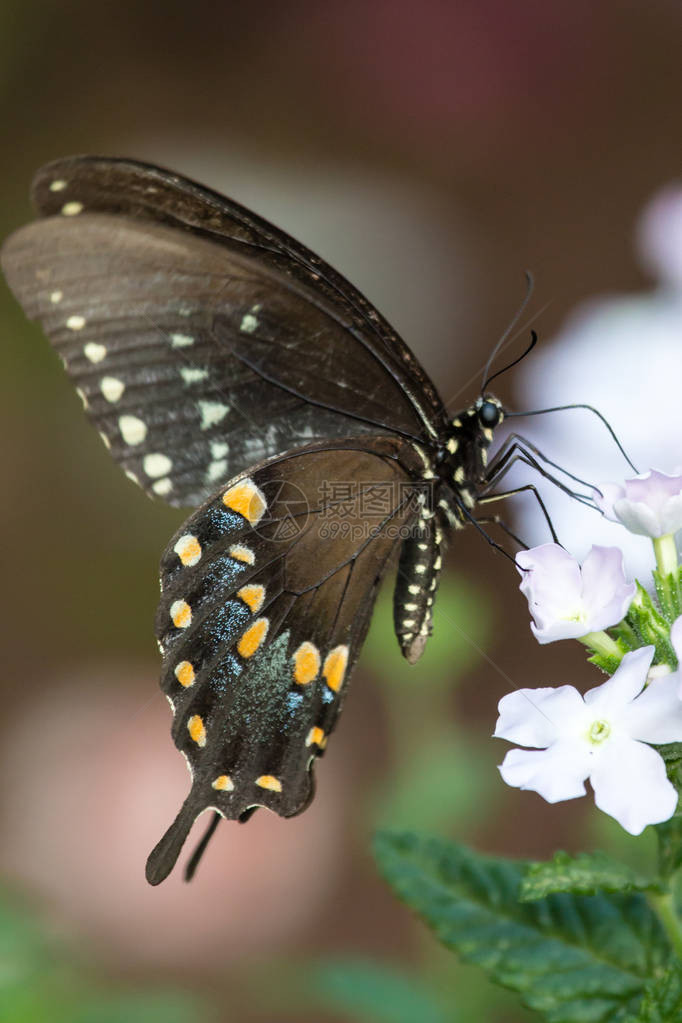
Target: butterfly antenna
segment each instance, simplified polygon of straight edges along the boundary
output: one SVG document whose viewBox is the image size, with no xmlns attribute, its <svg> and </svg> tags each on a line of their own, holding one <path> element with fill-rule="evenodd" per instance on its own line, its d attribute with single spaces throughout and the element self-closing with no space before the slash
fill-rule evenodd
<svg viewBox="0 0 682 1023">
<path fill-rule="evenodd" d="M 486 380 L 482 392 L 486 389 L 490 383 L 500 375 L 508 371 L 520 362 L 530 353 L 537 343 L 538 339 L 537 331 L 531 329 L 531 339 L 529 344 L 522 354 L 520 355 L 510 363 L 499 370 Z"/>
<path fill-rule="evenodd" d="M 481 391 L 482 396 L 492 377 L 488 376 L 490 368 L 494 360 L 501 350 L 520 320 L 528 305 L 534 289 L 534 279 L 532 273 L 526 269 L 525 274 L 527 285 L 525 296 L 508 326 L 494 347 L 488 359 L 484 370 Z M 494 374 L 495 378 L 521 360 L 517 359 L 508 366 Z M 525 357 L 537 341 L 537 337 L 521 357 Z"/>
<path fill-rule="evenodd" d="M 536 410 L 532 410 L 521 412 L 505 412 L 505 418 L 540 415 L 560 411 L 571 409 L 585 409 L 590 411 L 598 417 L 605 426 L 623 457 L 628 464 L 635 473 L 640 474 L 638 470 L 628 455 L 613 429 L 602 413 L 591 405 L 576 403 Z"/>
</svg>

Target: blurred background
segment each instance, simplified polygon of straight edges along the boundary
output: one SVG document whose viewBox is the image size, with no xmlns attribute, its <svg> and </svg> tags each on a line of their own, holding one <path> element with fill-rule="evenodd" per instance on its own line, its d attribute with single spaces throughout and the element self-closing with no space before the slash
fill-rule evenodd
<svg viewBox="0 0 682 1023">
<path fill-rule="evenodd" d="M 159 554 L 183 516 L 147 499 L 110 462 L 47 342 L 25 319 L 3 283 L 0 287 L 1 647 L 3 709 L 0 748 L 0 1017 L 4 1022 L 263 1023 L 396 1023 L 482 1020 L 509 1023 L 530 1019 L 509 997 L 448 956 L 390 895 L 373 868 L 369 842 L 377 826 L 414 827 L 450 836 L 490 852 L 541 858 L 556 849 L 607 847 L 634 862 L 649 851 L 649 839 L 633 842 L 584 800 L 550 807 L 533 794 L 504 789 L 496 769 L 507 747 L 491 738 L 498 700 L 512 687 L 594 680 L 577 643 L 537 648 L 513 567 L 474 535 L 453 539 L 430 645 L 420 665 L 410 669 L 396 653 L 387 586 L 341 722 L 318 773 L 318 796 L 309 812 L 290 822 L 259 813 L 247 827 L 222 824 L 191 886 L 175 875 L 157 890 L 145 885 L 144 858 L 174 814 L 187 788 L 186 768 L 169 737 L 169 710 L 157 687 L 158 657 L 152 633 Z M 487 355 L 524 296 L 526 267 L 537 276 L 530 316 L 542 337 L 538 352 L 495 384 L 500 398 L 517 409 L 591 400 L 604 410 L 643 468 L 679 466 L 679 401 L 666 388 L 679 369 L 682 334 L 682 217 L 679 197 L 682 6 L 675 0 L 505 3 L 501 0 L 292 2 L 99 5 L 3 0 L 0 10 L 1 237 L 31 217 L 27 189 L 34 169 L 55 157 L 80 152 L 129 155 L 171 167 L 236 198 L 303 240 L 357 284 L 402 333 L 454 409 L 475 397 Z M 528 422 L 543 450 L 589 480 L 617 478 L 628 472 L 596 420 L 574 411 Z M 551 505 L 559 536 L 578 554 L 597 539 L 600 523 L 558 500 Z M 548 539 L 522 496 L 505 514 L 530 544 Z M 631 563 L 647 568 L 646 549 L 635 542 Z"/>
</svg>

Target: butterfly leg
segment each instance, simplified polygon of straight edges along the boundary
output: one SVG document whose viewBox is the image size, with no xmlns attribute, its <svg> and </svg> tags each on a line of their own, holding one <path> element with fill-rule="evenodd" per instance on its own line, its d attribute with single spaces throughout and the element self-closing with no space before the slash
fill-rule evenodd
<svg viewBox="0 0 682 1023">
<path fill-rule="evenodd" d="M 479 525 L 485 525 L 492 524 L 497 526 L 501 529 L 523 549 L 527 550 L 528 548 L 527 544 L 516 535 L 498 515 L 492 515 L 494 516 L 478 517 L 476 520 Z"/>
<path fill-rule="evenodd" d="M 484 492 L 501 481 L 516 462 L 522 462 L 535 470 L 543 477 L 572 498 L 589 507 L 595 508 L 592 498 L 571 488 L 561 480 L 550 472 L 534 457 L 532 453 L 524 449 L 519 442 L 515 440 L 501 456 L 497 456 L 491 464 L 484 479 Z"/>
<path fill-rule="evenodd" d="M 478 505 L 493 503 L 498 500 L 502 500 L 523 492 L 531 492 L 537 501 L 552 536 L 553 542 L 559 544 L 559 541 L 550 516 L 539 492 L 534 484 L 526 484 L 510 490 L 489 495 L 478 498 Z M 527 544 L 520 544 L 527 549 Z M 503 524 L 498 521 L 499 526 Z"/>
<path fill-rule="evenodd" d="M 573 474 L 547 456 L 533 443 L 525 437 L 517 433 L 512 433 L 506 439 L 500 448 L 495 454 L 486 474 L 487 478 L 501 470 L 506 462 L 516 453 L 523 452 L 527 457 L 559 471 L 570 479 L 592 490 L 597 489 L 595 485 Z M 555 477 L 546 470 L 543 475 L 555 482 Z"/>
</svg>

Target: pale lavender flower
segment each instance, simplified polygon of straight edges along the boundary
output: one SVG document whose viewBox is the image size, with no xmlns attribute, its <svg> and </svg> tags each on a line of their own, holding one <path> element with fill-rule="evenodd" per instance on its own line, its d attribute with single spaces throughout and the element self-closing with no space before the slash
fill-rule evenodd
<svg viewBox="0 0 682 1023">
<path fill-rule="evenodd" d="M 534 791 L 551 803 L 586 795 L 585 781 L 590 779 L 597 807 L 617 820 L 628 833 L 639 835 L 647 825 L 668 820 L 675 811 L 679 795 L 667 777 L 665 762 L 648 743 L 663 744 L 682 740 L 682 703 L 678 696 L 678 680 L 672 673 L 656 679 L 644 688 L 655 647 L 649 646 L 625 654 L 618 669 L 608 681 L 582 695 L 573 687 L 523 689 L 509 694 L 500 701 L 495 736 L 536 749 L 510 749 L 499 769 L 504 781 L 511 786 Z"/>
<path fill-rule="evenodd" d="M 520 589 L 527 599 L 532 617 L 531 629 L 539 643 L 544 644 L 562 639 L 583 637 L 589 633 L 598 632 L 621 621 L 627 611 L 636 591 L 635 584 L 625 581 L 622 552 L 618 548 L 593 546 L 581 566 L 571 554 L 557 544 L 549 543 L 517 554 L 516 561 L 522 575 Z"/>
<path fill-rule="evenodd" d="M 626 480 L 622 484 L 614 483 L 599 484 L 600 493 L 595 491 L 594 497 L 596 505 L 608 519 L 619 522 L 632 533 L 643 535 L 655 539 L 677 532 L 682 526 L 682 473 L 669 475 L 653 469 L 642 475 Z"/>
</svg>

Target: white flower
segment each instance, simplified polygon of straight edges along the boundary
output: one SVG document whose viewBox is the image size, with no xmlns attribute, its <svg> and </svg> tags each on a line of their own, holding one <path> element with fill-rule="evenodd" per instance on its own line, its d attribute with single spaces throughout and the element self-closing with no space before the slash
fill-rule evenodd
<svg viewBox="0 0 682 1023">
<path fill-rule="evenodd" d="M 672 625 L 670 631 L 670 637 L 671 643 L 678 661 L 678 669 L 674 676 L 679 680 L 678 695 L 679 699 L 682 700 L 682 616 L 679 616 Z"/>
<path fill-rule="evenodd" d="M 516 562 L 522 572 L 521 591 L 526 596 L 533 619 L 531 630 L 541 645 L 561 639 L 582 637 L 589 633 L 600 631 L 619 622 L 624 617 L 636 591 L 635 584 L 625 582 L 622 553 L 618 548 L 593 546 L 581 567 L 576 559 L 561 546 L 551 543 L 517 553 Z"/>
<path fill-rule="evenodd" d="M 626 654 L 614 675 L 605 683 L 582 696 L 574 687 L 524 689 L 509 694 L 500 701 L 495 736 L 535 748 L 509 750 L 499 771 L 507 785 L 535 791 L 551 803 L 586 795 L 585 780 L 590 780 L 598 807 L 619 821 L 624 829 L 636 836 L 648 825 L 668 820 L 676 810 L 678 794 L 666 775 L 664 760 L 648 743 L 668 743 L 682 740 L 682 703 L 677 695 L 678 679 L 673 673 L 659 678 L 643 689 L 655 649 L 651 645 Z"/>
<path fill-rule="evenodd" d="M 590 403 L 606 416 L 636 466 L 657 465 L 668 472 L 680 463 L 680 403 L 669 397 L 669 383 L 678 377 L 682 331 L 682 192 L 679 187 L 656 198 L 644 217 L 638 239 L 644 258 L 656 267 L 663 286 L 639 294 L 604 296 L 581 305 L 568 317 L 554 340 L 543 338 L 532 355 L 518 367 L 519 410 L 544 408 L 572 403 Z M 506 423 L 532 440 L 550 458 L 595 486 L 600 479 L 619 479 L 628 469 L 607 431 L 589 411 L 576 409 Z M 562 543 L 582 559 L 591 543 L 622 546 L 628 577 L 644 578 L 651 568 L 651 548 L 636 536 L 619 536 L 619 526 L 571 500 L 550 484 L 541 484 L 542 496 Z M 519 502 L 523 521 L 516 531 L 535 542 L 547 536 L 546 526 L 533 501 Z M 515 467 L 507 478 L 511 487 L 534 480 L 528 467 Z"/>
<path fill-rule="evenodd" d="M 595 491 L 594 497 L 596 505 L 609 520 L 619 522 L 632 533 L 648 536 L 653 539 L 675 533 L 682 528 L 682 474 L 669 475 L 653 469 L 637 477 L 625 480 L 623 484 L 611 483 L 598 484 L 600 493 Z"/>
<path fill-rule="evenodd" d="M 664 283 L 673 288 L 682 289 L 682 186 L 678 184 L 668 186 L 658 193 L 645 209 L 638 226 L 638 244 L 644 264 Z"/>
</svg>

